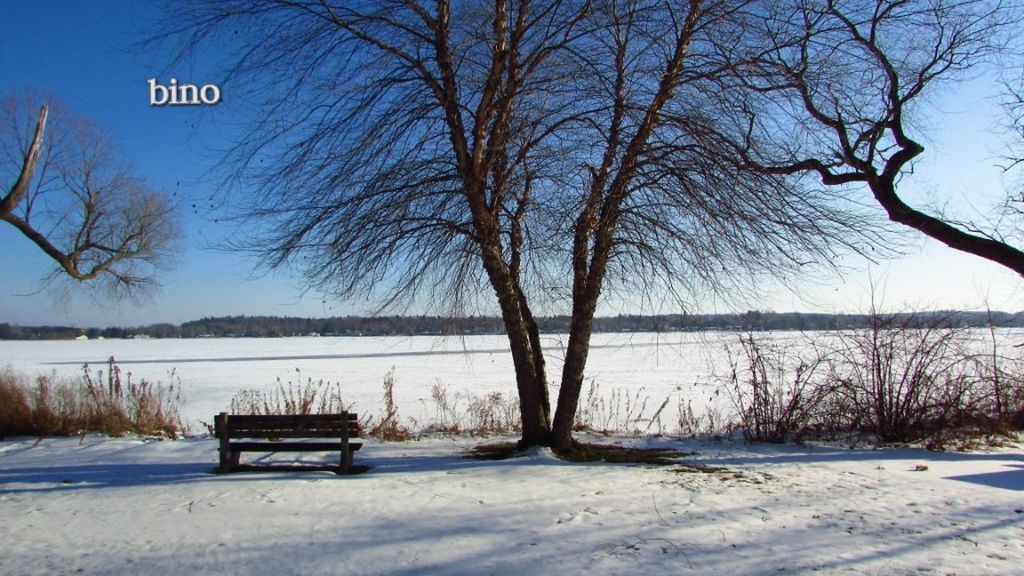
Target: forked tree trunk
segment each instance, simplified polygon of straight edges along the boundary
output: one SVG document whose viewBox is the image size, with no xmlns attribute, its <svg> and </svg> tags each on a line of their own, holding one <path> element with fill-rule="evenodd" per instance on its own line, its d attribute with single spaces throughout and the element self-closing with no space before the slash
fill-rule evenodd
<svg viewBox="0 0 1024 576">
<path fill-rule="evenodd" d="M 611 255 L 622 206 L 628 196 L 638 165 L 663 108 L 673 97 L 674 87 L 680 76 L 689 47 L 701 13 L 701 0 L 688 0 L 689 9 L 683 29 L 676 38 L 674 51 L 661 76 L 658 87 L 637 129 L 622 152 L 613 176 L 604 191 L 606 178 L 613 164 L 610 160 L 616 147 L 614 141 L 609 142 L 601 177 L 593 181 L 586 209 L 577 221 L 573 246 L 573 311 L 568 345 L 551 438 L 552 446 L 559 454 L 571 454 L 578 446 L 572 437 L 593 327 L 594 316 Z M 601 198 L 599 211 L 597 198 Z"/>
</svg>

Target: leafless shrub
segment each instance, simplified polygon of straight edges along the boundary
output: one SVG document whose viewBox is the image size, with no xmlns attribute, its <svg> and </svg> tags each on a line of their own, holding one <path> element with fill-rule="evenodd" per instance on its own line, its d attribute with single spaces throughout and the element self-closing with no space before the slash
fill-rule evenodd
<svg viewBox="0 0 1024 576">
<path fill-rule="evenodd" d="M 988 330 L 988 344 L 986 352 L 977 356 L 976 367 L 981 387 L 987 391 L 988 404 L 984 407 L 984 412 L 989 415 L 991 431 L 1006 434 L 1015 429 L 1024 429 L 1024 359 L 1006 354 L 1000 346 L 990 314 Z"/>
<path fill-rule="evenodd" d="M 740 352 L 736 356 L 729 348 L 730 372 L 723 384 L 738 413 L 739 423 L 747 440 L 780 443 L 804 435 L 811 426 L 825 391 L 821 386 L 825 369 L 825 357 L 816 350 L 803 357 L 796 356 L 786 346 L 757 340 L 752 333 L 739 336 Z"/>
<path fill-rule="evenodd" d="M 835 359 L 830 368 L 830 386 L 845 414 L 850 428 L 873 433 L 882 442 L 914 442 L 937 437 L 947 431 L 975 420 L 984 403 L 985 391 L 980 389 L 975 359 L 968 345 L 965 329 L 954 327 L 943 319 L 922 319 L 912 315 L 900 319 L 874 314 L 871 329 L 839 333 Z"/>
<path fill-rule="evenodd" d="M 17 373 L 10 367 L 5 367 L 0 370 L 0 438 L 13 435 L 26 435 L 34 433 L 32 409 L 30 401 L 28 379 L 24 376 Z"/>
</svg>

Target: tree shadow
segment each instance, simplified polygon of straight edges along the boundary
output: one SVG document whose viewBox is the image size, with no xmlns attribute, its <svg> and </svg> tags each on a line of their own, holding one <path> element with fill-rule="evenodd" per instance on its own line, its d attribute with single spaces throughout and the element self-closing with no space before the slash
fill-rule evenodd
<svg viewBox="0 0 1024 576">
<path fill-rule="evenodd" d="M 1024 457 L 1019 452 L 1003 453 L 936 452 L 918 448 L 879 447 L 875 448 L 847 448 L 828 446 L 805 446 L 748 444 L 750 451 L 738 453 L 726 450 L 724 454 L 699 459 L 702 463 L 716 465 L 773 465 L 876 461 L 881 462 L 899 460 L 938 462 L 948 462 L 995 461 L 1019 464 L 1024 464 Z M 705 452 L 723 452 L 705 445 Z"/>
<path fill-rule="evenodd" d="M 946 479 L 973 483 L 996 488 L 1019 491 L 1024 491 L 1024 463 L 1005 466 L 1014 469 L 983 473 L 954 476 L 947 476 Z"/>
<path fill-rule="evenodd" d="M 476 469 L 497 470 L 509 467 L 517 468 L 575 466 L 636 466 L 636 463 L 607 461 L 599 462 L 569 462 L 544 453 L 521 455 L 503 460 L 484 460 L 470 457 L 470 453 L 459 449 L 443 454 L 416 454 L 406 455 L 362 453 L 355 463 L 353 473 L 341 475 L 335 452 L 305 453 L 301 459 L 277 455 L 290 453 L 259 453 L 230 474 L 217 474 L 216 442 L 210 441 L 209 459 L 200 461 L 70 464 L 11 466 L 0 470 L 0 494 L 169 485 L 214 481 L 251 481 L 271 478 L 275 481 L 307 481 L 312 477 L 319 479 L 361 477 L 371 478 L 376 475 L 454 473 Z"/>
<path fill-rule="evenodd" d="M 83 489 L 110 488 L 167 485 L 194 482 L 207 478 L 214 468 L 210 463 L 187 462 L 183 463 L 146 463 L 142 464 L 104 463 L 86 465 L 17 467 L 0 470 L 0 494 L 31 492 L 52 492 Z"/>
</svg>

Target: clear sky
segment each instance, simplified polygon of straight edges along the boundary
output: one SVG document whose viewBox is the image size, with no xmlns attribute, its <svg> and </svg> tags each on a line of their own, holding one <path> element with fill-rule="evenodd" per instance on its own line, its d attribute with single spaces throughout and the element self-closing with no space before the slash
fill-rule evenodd
<svg viewBox="0 0 1024 576">
<path fill-rule="evenodd" d="M 248 314 L 319 316 L 367 313 L 373 306 L 365 302 L 334 302 L 304 291 L 300 279 L 278 274 L 254 278 L 254 264 L 242 255 L 213 249 L 230 231 L 207 202 L 216 187 L 207 170 L 218 160 L 216 150 L 229 142 L 234 111 L 230 92 L 217 107 L 150 107 L 147 78 L 173 78 L 198 84 L 219 83 L 202 60 L 168 68 L 168 55 L 139 50 L 134 44 L 144 38 L 156 11 L 146 0 L 5 0 L 0 3 L 0 96 L 32 89 L 54 93 L 73 113 L 93 119 L 111 134 L 135 169 L 152 187 L 176 195 L 185 216 L 185 245 L 176 265 L 161 276 L 163 290 L 141 303 L 103 301 L 84 289 L 75 289 L 69 299 L 56 299 L 51 292 L 39 290 L 40 280 L 51 268 L 50 262 L 37 248 L 7 225 L 0 225 L 0 322 L 89 326 L 129 326 L 161 322 L 177 323 L 205 316 Z M 772 285 L 740 302 L 708 301 L 694 312 L 746 310 L 861 312 L 870 304 L 870 285 L 876 285 L 886 308 L 963 308 L 1024 309 L 1024 283 L 1001 267 L 955 252 L 931 240 L 911 236 L 913 245 L 905 257 L 873 265 L 853 257 L 844 263 L 850 270 L 844 277 L 791 281 L 798 289 Z M 902 191 L 911 203 L 942 207 L 965 218 L 984 216 L 1004 193 L 1006 183 L 995 163 L 1004 149 L 1004 138 L 994 133 L 1000 117 L 995 84 L 978 80 L 934 101 L 936 112 L 929 117 L 925 158 L 904 181 Z M 600 313 L 680 312 L 676 309 L 640 310 L 634 303 L 607 304 Z"/>
</svg>

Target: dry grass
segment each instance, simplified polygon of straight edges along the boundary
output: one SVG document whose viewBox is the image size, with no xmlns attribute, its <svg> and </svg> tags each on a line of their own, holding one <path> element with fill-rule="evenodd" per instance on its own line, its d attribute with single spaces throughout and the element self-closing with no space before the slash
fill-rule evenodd
<svg viewBox="0 0 1024 576">
<path fill-rule="evenodd" d="M 425 433 L 465 434 L 473 436 L 484 436 L 516 433 L 521 430 L 518 400 L 513 396 L 506 396 L 499 392 L 491 392 L 482 396 L 472 394 L 450 393 L 442 382 L 436 380 L 431 390 L 431 399 L 434 415 L 433 420 L 427 421 L 418 426 Z"/>
<path fill-rule="evenodd" d="M 668 395 L 652 409 L 648 410 L 650 398 L 645 389 L 641 388 L 632 392 L 614 388 L 610 394 L 605 394 L 596 381 L 592 380 L 588 387 L 586 395 L 577 410 L 574 426 L 575 431 L 590 431 L 605 434 L 619 433 L 624 434 L 662 434 L 666 432 L 666 427 L 662 421 L 666 408 L 671 404 L 672 394 Z"/>
<path fill-rule="evenodd" d="M 323 380 L 313 381 L 311 377 L 303 381 L 300 370 L 296 368 L 296 382 L 290 380 L 285 384 L 278 378 L 274 389 L 267 393 L 257 390 L 243 390 L 235 394 L 231 401 L 231 413 L 236 414 L 263 415 L 273 414 L 294 415 L 327 414 L 351 411 L 350 406 L 343 401 L 340 384 Z"/>
<path fill-rule="evenodd" d="M 180 415 L 182 400 L 179 387 L 144 380 L 134 383 L 130 373 L 124 375 L 112 358 L 106 371 L 94 371 L 87 365 L 83 367 L 83 375 L 75 379 L 63 380 L 42 376 L 33 381 L 9 368 L 0 370 L 0 437 L 20 435 L 39 436 L 72 435 L 95 432 L 118 436 L 130 433 L 174 438 L 184 430 Z"/>
</svg>

